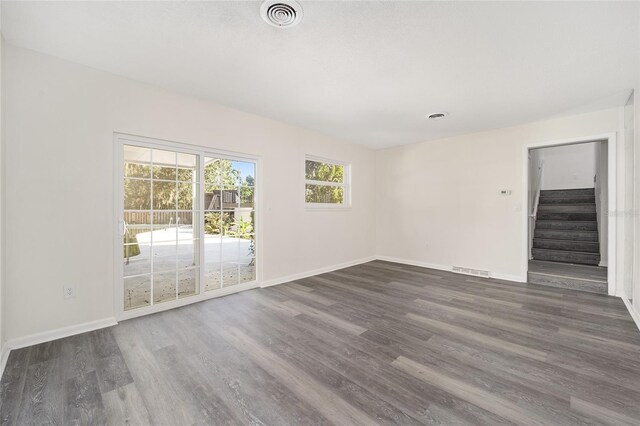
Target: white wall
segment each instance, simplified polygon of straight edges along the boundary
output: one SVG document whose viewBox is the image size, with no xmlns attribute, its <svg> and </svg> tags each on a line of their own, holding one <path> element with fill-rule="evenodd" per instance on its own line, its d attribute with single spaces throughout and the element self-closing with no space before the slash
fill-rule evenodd
<svg viewBox="0 0 640 426">
<path fill-rule="evenodd" d="M 537 201 L 536 197 L 542 185 L 543 174 L 543 161 L 542 150 L 537 149 L 535 150 L 529 150 L 528 154 L 529 160 L 528 168 L 529 172 L 528 181 L 528 204 L 526 208 L 529 215 L 533 215 L 533 207 Z M 528 225 L 528 231 L 529 239 L 528 252 L 529 258 L 532 258 L 532 252 L 535 224 L 533 220 L 529 220 Z"/>
<path fill-rule="evenodd" d="M 621 216 L 620 221 L 624 238 L 622 242 L 621 270 L 622 278 L 622 295 L 630 299 L 632 299 L 634 246 L 633 241 L 634 237 L 633 233 L 634 221 L 633 207 L 634 197 L 633 189 L 634 183 L 634 100 L 634 94 L 632 94 L 624 108 L 624 130 L 625 134 L 623 147 L 622 147 L 625 165 L 624 176 L 625 187 L 630 188 L 623 195 L 624 210 L 625 214 Z"/>
<path fill-rule="evenodd" d="M 633 190 L 634 196 L 632 213 L 634 228 L 634 254 L 632 269 L 633 267 L 633 288 L 632 292 L 633 300 L 633 306 L 635 310 L 636 321 L 640 328 L 640 71 L 639 69 L 634 94 L 634 179 L 634 186 Z M 640 39 L 640 28 L 638 28 L 638 39 Z M 638 18 L 640 21 L 640 10 L 638 10 Z"/>
<path fill-rule="evenodd" d="M 445 267 L 456 265 L 492 271 L 493 275 L 519 280 L 523 275 L 521 255 L 526 243 L 522 236 L 523 218 L 522 186 L 523 172 L 522 156 L 524 144 L 598 135 L 621 130 L 619 118 L 623 108 L 616 108 L 596 112 L 427 142 L 376 151 L 377 249 L 378 255 Z M 512 189 L 512 196 L 499 196 L 500 189 Z"/>
<path fill-rule="evenodd" d="M 529 204 L 528 208 L 531 209 L 535 201 L 535 197 L 538 189 L 541 189 L 542 182 L 543 176 L 542 174 L 543 170 L 543 159 L 542 150 L 538 149 L 529 151 L 529 192 L 528 196 Z"/>
<path fill-rule="evenodd" d="M 634 109 L 635 120 L 634 125 L 634 156 L 635 160 L 634 165 L 634 203 L 633 207 L 634 237 L 634 251 L 635 255 L 633 261 L 633 304 L 639 325 L 640 327 L 640 105 L 640 72 L 638 72 L 638 77 L 634 95 L 635 108 Z M 640 39 L 640 28 L 638 35 Z"/>
<path fill-rule="evenodd" d="M 4 117 L 3 113 L 4 107 L 4 85 L 2 69 L 3 69 L 4 39 L 0 34 L 0 356 L 4 355 L 5 344 L 6 338 L 4 317 L 6 312 L 4 308 L 5 300 L 5 263 L 4 259 L 5 249 L 4 215 L 5 201 L 5 158 Z M 0 372 L 3 368 L 2 361 L 0 357 Z"/>
<path fill-rule="evenodd" d="M 597 177 L 595 188 L 596 206 L 598 217 L 598 229 L 600 245 L 600 266 L 608 266 L 608 228 L 609 217 L 608 213 L 609 207 L 608 200 L 609 196 L 608 191 L 608 184 L 609 180 L 608 169 L 608 141 L 601 141 L 596 151 L 596 161 L 597 169 L 596 173 Z"/>
<path fill-rule="evenodd" d="M 7 45 L 5 49 L 6 133 L 6 207 L 7 281 L 6 298 L 7 338 L 12 339 L 36 333 L 114 316 L 113 227 L 114 177 L 113 132 L 120 132 L 252 154 L 261 155 L 264 210 L 263 250 L 264 280 L 270 280 L 375 255 L 374 152 L 368 149 L 253 115 L 174 93 L 44 55 Z M 350 211 L 305 211 L 303 201 L 303 164 L 305 153 L 352 162 L 353 206 Z M 61 293 L 64 284 L 76 285 L 77 298 L 64 300 Z"/>
<path fill-rule="evenodd" d="M 544 163 L 542 178 L 542 190 L 564 189 L 594 188 L 594 177 L 596 173 L 596 155 L 597 143 L 587 143 L 581 144 L 553 147 L 539 149 L 539 154 Z"/>
</svg>

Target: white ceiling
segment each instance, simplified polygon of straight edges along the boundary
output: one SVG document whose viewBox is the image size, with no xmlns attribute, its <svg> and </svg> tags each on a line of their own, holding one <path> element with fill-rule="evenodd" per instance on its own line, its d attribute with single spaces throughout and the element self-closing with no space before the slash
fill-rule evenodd
<svg viewBox="0 0 640 426">
<path fill-rule="evenodd" d="M 638 78 L 640 49 L 640 3 L 548 2 L 315 2 L 301 0 L 305 19 L 297 26 L 286 30 L 268 26 L 259 16 L 259 2 L 2 2 L 2 31 L 7 42 L 307 128 L 374 148 L 393 146 L 517 124 L 576 111 L 621 105 Z M 434 122 L 423 118 L 429 112 L 450 111 L 448 119 Z"/>
</svg>

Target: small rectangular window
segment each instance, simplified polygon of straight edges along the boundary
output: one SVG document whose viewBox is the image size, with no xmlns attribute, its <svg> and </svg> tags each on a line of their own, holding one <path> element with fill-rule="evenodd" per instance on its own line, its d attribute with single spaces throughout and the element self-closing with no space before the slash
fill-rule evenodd
<svg viewBox="0 0 640 426">
<path fill-rule="evenodd" d="M 308 207 L 348 207 L 350 203 L 350 167 L 348 164 L 336 161 L 307 156 L 305 163 L 305 202 Z"/>
</svg>

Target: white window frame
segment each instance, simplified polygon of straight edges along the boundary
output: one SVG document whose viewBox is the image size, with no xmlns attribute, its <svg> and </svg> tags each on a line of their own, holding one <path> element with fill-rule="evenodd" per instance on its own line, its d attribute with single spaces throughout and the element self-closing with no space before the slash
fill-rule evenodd
<svg viewBox="0 0 640 426">
<path fill-rule="evenodd" d="M 262 260 L 263 256 L 262 231 L 262 209 L 261 158 L 258 156 L 163 140 L 118 133 L 114 133 L 114 197 L 114 299 L 116 318 L 119 321 L 163 311 L 242 291 L 261 287 L 262 279 Z M 199 256 L 199 287 L 197 295 L 128 310 L 124 310 L 124 284 L 122 254 L 122 231 L 124 224 L 124 193 L 123 189 L 124 177 L 122 172 L 124 167 L 123 145 L 131 145 L 155 149 L 173 150 L 188 154 L 198 155 L 201 161 L 206 157 L 214 157 L 238 161 L 251 162 L 255 163 L 254 208 L 255 223 L 257 230 L 255 234 L 256 255 L 255 260 L 256 280 L 213 290 L 205 291 L 204 280 L 204 238 L 199 236 L 200 245 Z M 200 169 L 198 204 L 200 211 L 204 203 L 204 171 Z"/>
<path fill-rule="evenodd" d="M 303 178 L 304 182 L 303 189 L 303 200 L 306 210 L 349 210 L 351 206 L 351 163 L 349 162 L 331 159 L 313 155 L 306 155 L 303 164 Z M 343 183 L 310 180 L 306 179 L 306 161 L 312 161 L 342 166 L 344 173 L 344 179 Z M 335 187 L 342 187 L 344 194 L 344 202 L 340 204 L 334 203 L 310 203 L 306 201 L 306 185 L 315 185 Z"/>
</svg>

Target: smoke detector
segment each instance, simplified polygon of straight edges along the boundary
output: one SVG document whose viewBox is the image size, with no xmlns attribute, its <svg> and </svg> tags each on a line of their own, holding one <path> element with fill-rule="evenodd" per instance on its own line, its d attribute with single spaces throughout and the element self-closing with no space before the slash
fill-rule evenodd
<svg viewBox="0 0 640 426">
<path fill-rule="evenodd" d="M 263 19 L 270 25 L 280 28 L 287 28 L 297 25 L 301 20 L 303 16 L 303 11 L 301 6 L 296 0 L 265 0 L 261 6 L 260 12 Z"/>
<path fill-rule="evenodd" d="M 437 112 L 439 113 L 434 113 L 427 115 L 427 118 L 433 120 L 440 120 L 446 118 L 449 114 L 446 112 Z"/>
</svg>

